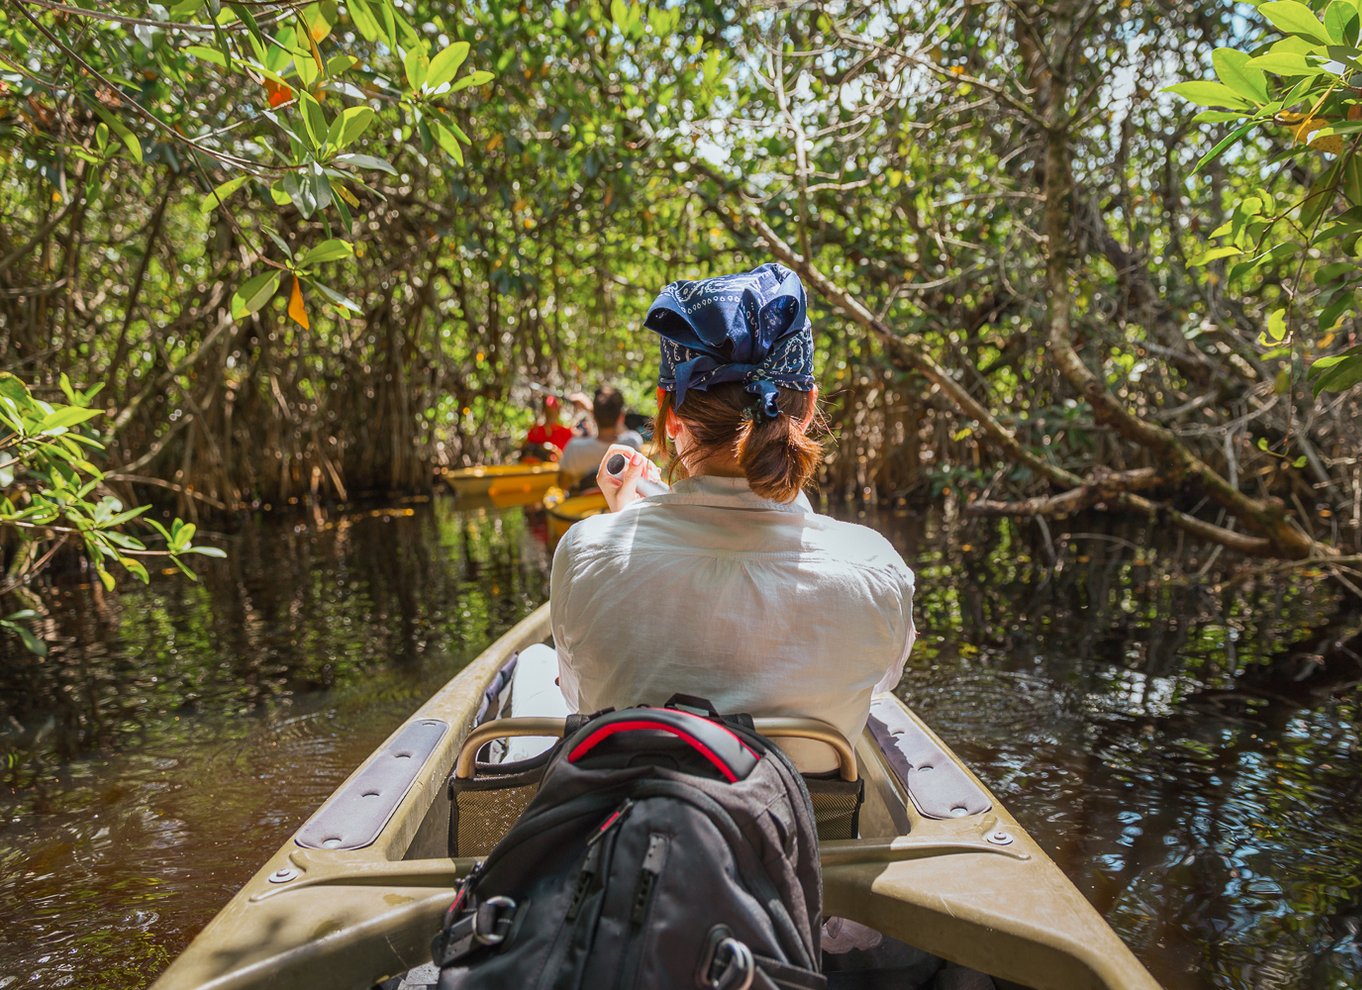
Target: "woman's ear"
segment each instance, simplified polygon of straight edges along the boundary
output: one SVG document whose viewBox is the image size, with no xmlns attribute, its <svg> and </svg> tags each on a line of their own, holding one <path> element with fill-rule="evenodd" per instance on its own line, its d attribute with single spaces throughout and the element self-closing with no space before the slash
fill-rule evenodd
<svg viewBox="0 0 1362 990">
<path fill-rule="evenodd" d="M 812 390 L 810 403 L 806 413 L 799 424 L 802 431 L 807 431 L 816 413 L 819 394 L 817 385 L 815 384 Z"/>
<path fill-rule="evenodd" d="M 668 438 L 674 440 L 680 432 L 683 425 L 673 409 L 668 408 L 666 415 L 666 430 Z"/>
</svg>

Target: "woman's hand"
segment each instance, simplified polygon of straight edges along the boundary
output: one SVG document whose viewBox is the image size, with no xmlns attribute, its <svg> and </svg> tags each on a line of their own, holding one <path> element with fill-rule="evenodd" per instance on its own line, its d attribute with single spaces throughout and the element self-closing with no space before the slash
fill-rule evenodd
<svg viewBox="0 0 1362 990">
<path fill-rule="evenodd" d="M 630 446 L 622 444 L 612 444 L 603 457 L 596 477 L 597 484 L 606 499 L 610 512 L 616 512 L 644 497 L 637 491 L 638 482 L 644 475 L 648 461 L 642 454 Z M 626 465 L 618 475 L 612 475 L 607 470 L 607 465 L 616 454 L 626 457 Z"/>
</svg>

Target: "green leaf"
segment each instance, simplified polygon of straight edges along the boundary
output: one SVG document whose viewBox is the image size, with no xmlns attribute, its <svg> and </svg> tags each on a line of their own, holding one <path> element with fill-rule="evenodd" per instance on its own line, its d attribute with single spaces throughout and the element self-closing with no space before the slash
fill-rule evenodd
<svg viewBox="0 0 1362 990">
<path fill-rule="evenodd" d="M 1213 161 L 1228 148 L 1242 140 L 1259 122 L 1255 120 L 1250 120 L 1233 131 L 1219 142 L 1198 161 L 1191 174 L 1196 176 L 1202 168 Z"/>
<path fill-rule="evenodd" d="M 1362 156 L 1353 153 L 1347 157 L 1344 167 L 1342 186 L 1344 194 L 1350 204 L 1354 206 L 1362 205 Z"/>
<path fill-rule="evenodd" d="M 314 149 L 319 147 L 325 142 L 328 131 L 328 122 L 324 111 L 316 100 L 308 92 L 301 92 L 299 96 L 304 126 Z"/>
<path fill-rule="evenodd" d="M 16 404 L 29 402 L 32 397 L 27 385 L 16 376 L 9 372 L 0 371 L 0 397 L 11 399 Z"/>
<path fill-rule="evenodd" d="M 140 164 L 143 162 L 143 154 L 139 139 L 118 117 L 96 102 L 88 103 L 124 144 L 133 160 Z"/>
<path fill-rule="evenodd" d="M 210 546 L 192 546 L 184 549 L 182 552 L 196 554 L 208 557 L 220 559 L 225 559 L 227 556 L 226 552 L 219 548 Z"/>
<path fill-rule="evenodd" d="M 15 616 L 0 621 L 0 626 L 11 630 L 18 636 L 26 649 L 31 653 L 40 657 L 46 657 L 48 652 L 46 643 L 36 636 L 31 629 L 19 622 L 9 621 Z"/>
<path fill-rule="evenodd" d="M 133 557 L 121 556 L 117 558 L 120 564 L 144 584 L 149 583 L 149 575 L 144 565 Z"/>
<path fill-rule="evenodd" d="M 201 45 L 190 45 L 182 49 L 188 55 L 213 64 L 225 69 L 230 68 L 233 63 L 223 52 L 217 49 Z"/>
<path fill-rule="evenodd" d="M 200 213 L 209 213 L 230 196 L 248 180 L 250 176 L 239 176 L 220 184 L 202 198 L 200 205 Z"/>
<path fill-rule="evenodd" d="M 1316 396 L 1325 391 L 1340 392 L 1352 387 L 1362 381 L 1362 346 L 1352 348 L 1343 354 L 1317 360 L 1308 371 L 1308 376 L 1313 379 L 1312 392 Z"/>
<path fill-rule="evenodd" d="M 472 87 L 483 86 L 494 78 L 493 73 L 485 70 L 479 70 L 468 74 L 453 84 L 450 90 L 450 94 Z"/>
<path fill-rule="evenodd" d="M 1275 27 L 1284 33 L 1306 37 L 1326 45 L 1333 41 L 1339 41 L 1343 39 L 1332 39 L 1325 27 L 1316 16 L 1309 6 L 1296 0 L 1275 0 L 1258 6 L 1259 12 Z"/>
<path fill-rule="evenodd" d="M 309 284 L 320 292 L 331 302 L 339 308 L 350 313 L 361 313 L 361 308 L 357 302 L 329 287 L 312 279 Z"/>
<path fill-rule="evenodd" d="M 1251 58 L 1246 64 L 1264 71 L 1285 76 L 1313 76 L 1323 74 L 1325 70 L 1309 63 L 1303 55 L 1285 52 L 1271 52 Z"/>
<path fill-rule="evenodd" d="M 1214 110 L 1204 110 L 1199 112 L 1192 118 L 1194 123 L 1213 123 L 1242 122 L 1244 118 L 1244 112 Z"/>
<path fill-rule="evenodd" d="M 1215 71 L 1221 82 L 1242 97 L 1258 103 L 1266 103 L 1269 98 L 1265 73 L 1259 68 L 1249 65 L 1250 55 L 1232 48 L 1220 47 L 1213 52 L 1212 58 Z"/>
<path fill-rule="evenodd" d="M 55 430 L 65 429 L 103 415 L 104 410 L 72 406 L 62 406 L 46 416 L 33 429 L 34 433 L 45 434 Z"/>
<path fill-rule="evenodd" d="M 451 81 L 466 59 L 471 45 L 465 41 L 459 41 L 450 45 L 437 54 L 431 61 L 424 83 L 426 90 L 433 91 Z"/>
<path fill-rule="evenodd" d="M 144 544 L 139 540 L 116 530 L 107 529 L 102 534 L 103 538 L 117 547 L 127 550 L 134 550 L 141 551 L 146 549 Z M 111 521 L 105 526 L 115 524 Z"/>
<path fill-rule="evenodd" d="M 278 290 L 281 274 L 276 268 L 248 279 L 233 295 L 231 306 L 233 318 L 238 320 L 257 312 L 269 301 Z"/>
<path fill-rule="evenodd" d="M 340 239 L 329 239 L 314 246 L 303 254 L 298 263 L 301 268 L 308 268 L 316 264 L 337 260 L 350 257 L 354 254 L 353 246 L 347 241 Z"/>
<path fill-rule="evenodd" d="M 382 24 L 383 34 L 387 41 L 388 47 L 394 50 L 398 50 L 398 21 L 391 0 L 379 0 L 379 13 Z"/>
<path fill-rule="evenodd" d="M 1266 330 L 1267 337 L 1274 342 L 1280 342 L 1286 335 L 1287 330 L 1285 308 L 1279 308 L 1269 314 Z"/>
<path fill-rule="evenodd" d="M 414 91 L 420 90 L 426 78 L 429 63 L 426 51 L 421 46 L 412 46 L 405 54 L 403 58 L 404 71 L 410 87 Z"/>
<path fill-rule="evenodd" d="M 1362 345 L 1355 345 L 1338 354 L 1322 357 L 1315 360 L 1307 372 L 1307 377 L 1316 377 L 1331 369 L 1336 367 L 1354 357 L 1362 356 Z"/>
<path fill-rule="evenodd" d="M 368 42 L 377 42 L 381 35 L 381 29 L 366 0 L 348 0 L 347 7 L 350 18 L 355 27 Z"/>
<path fill-rule="evenodd" d="M 248 6 L 242 3 L 232 3 L 228 5 L 247 28 L 254 39 L 263 44 L 264 38 L 259 25 Z"/>
<path fill-rule="evenodd" d="M 1242 250 L 1232 245 L 1222 245 L 1208 250 L 1192 259 L 1188 263 L 1190 267 L 1200 267 L 1220 259 L 1244 254 Z"/>
<path fill-rule="evenodd" d="M 358 168 L 382 171 L 394 176 L 399 174 L 393 165 L 385 160 L 371 155 L 347 153 L 338 156 L 332 161 L 336 164 L 350 165 Z"/>
<path fill-rule="evenodd" d="M 1229 109 L 1252 109 L 1252 105 L 1228 86 L 1219 82 L 1203 80 L 1180 83 L 1165 87 L 1164 91 L 1178 95 L 1197 105 Z"/>
<path fill-rule="evenodd" d="M 448 128 L 438 121 L 431 120 L 430 125 L 441 148 L 461 166 L 464 165 L 463 149 L 457 138 Z"/>
<path fill-rule="evenodd" d="M 377 116 L 374 110 L 367 106 L 347 107 L 332 123 L 327 137 L 328 142 L 338 148 L 351 144 L 361 136 L 375 120 Z"/>
<path fill-rule="evenodd" d="M 311 89 L 321 71 L 309 52 L 299 49 L 294 52 L 293 63 L 303 89 Z"/>
<path fill-rule="evenodd" d="M 1314 273 L 1314 282 L 1317 287 L 1337 280 L 1343 277 L 1357 273 L 1359 267 L 1353 262 L 1338 262 L 1326 265 Z"/>
<path fill-rule="evenodd" d="M 177 519 L 172 527 L 172 540 L 171 549 L 177 550 L 190 545 L 193 537 L 197 530 L 197 525 L 193 523 L 185 523 Z"/>
</svg>

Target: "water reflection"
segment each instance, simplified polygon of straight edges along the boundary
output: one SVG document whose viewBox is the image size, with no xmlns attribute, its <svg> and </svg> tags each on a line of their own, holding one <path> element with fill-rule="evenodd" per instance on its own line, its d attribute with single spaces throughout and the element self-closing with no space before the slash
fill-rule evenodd
<svg viewBox="0 0 1362 990">
<path fill-rule="evenodd" d="M 13 657 L 0 668 L 0 721 L 6 725 L 0 808 L 0 979 L 51 986 L 135 988 L 147 985 L 253 871 L 393 727 L 495 636 L 537 606 L 546 595 L 546 558 L 519 512 L 463 515 L 444 502 L 337 518 L 320 531 L 262 519 L 229 539 L 230 560 L 215 568 L 202 568 L 202 585 L 167 580 L 120 596 L 108 610 L 71 609 L 61 646 L 46 663 Z"/>
<path fill-rule="evenodd" d="M 1290 658 L 1317 638 L 1333 602 L 1319 590 L 1277 581 L 1242 586 L 1188 585 L 1170 567 L 1175 557 L 1145 550 L 1158 542 L 1153 532 L 1051 534 L 1062 567 L 1045 564 L 1043 533 L 1018 543 L 1023 528 L 990 535 L 965 526 L 944 541 L 907 532 L 902 547 L 918 567 L 923 640 L 902 689 L 915 707 L 969 761 L 1169 988 L 1355 988 L 1362 983 L 1361 823 L 1354 809 L 1362 787 L 1356 687 L 1340 669 L 1338 694 L 1309 694 Z M 888 533 L 896 528 L 882 516 L 871 520 Z"/>
<path fill-rule="evenodd" d="M 1344 988 L 1360 983 L 1362 825 L 1354 812 L 1362 785 L 1357 726 L 1359 693 L 1341 669 L 1329 693 L 1297 679 L 1293 654 L 1325 620 L 1330 601 L 1285 579 L 1243 585 L 1184 582 L 1174 569 L 1198 567 L 1151 530 L 1039 531 L 1009 523 L 959 524 L 904 511 L 866 517 L 895 541 L 918 571 L 920 641 L 902 690 L 1014 811 L 1169 988 Z M 518 510 L 464 515 L 441 501 L 336 519 L 319 532 L 279 520 L 261 520 L 231 538 L 231 558 L 197 585 L 171 581 L 68 616 L 64 647 L 46 664 L 11 657 L 0 671 L 4 794 L 0 798 L 0 978 L 51 985 L 143 987 L 343 777 L 435 687 L 545 596 L 547 555 Z"/>
</svg>

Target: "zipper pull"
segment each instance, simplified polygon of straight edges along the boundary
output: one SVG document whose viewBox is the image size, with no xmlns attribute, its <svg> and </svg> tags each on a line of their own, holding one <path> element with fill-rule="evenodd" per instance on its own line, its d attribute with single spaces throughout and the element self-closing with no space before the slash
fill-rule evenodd
<svg viewBox="0 0 1362 990">
<path fill-rule="evenodd" d="M 463 904 L 467 896 L 475 885 L 485 866 L 485 860 L 479 860 L 473 867 L 458 883 L 454 900 L 446 912 L 446 926 L 452 922 L 458 910 Z"/>
<path fill-rule="evenodd" d="M 659 833 L 651 833 L 649 837 L 649 845 L 642 864 L 630 919 L 632 925 L 640 925 L 644 919 L 665 858 L 666 848 L 666 837 Z"/>
<path fill-rule="evenodd" d="M 601 846 L 598 841 L 620 824 L 632 808 L 633 804 L 632 800 L 626 799 L 620 806 L 616 808 L 588 838 L 586 843 L 588 851 L 574 889 L 573 896 L 564 918 L 570 921 L 576 918 L 588 894 L 601 857 Z"/>
<path fill-rule="evenodd" d="M 588 849 L 593 846 L 610 831 L 621 823 L 635 804 L 631 799 L 626 799 L 616 810 L 609 815 L 587 840 Z"/>
</svg>

